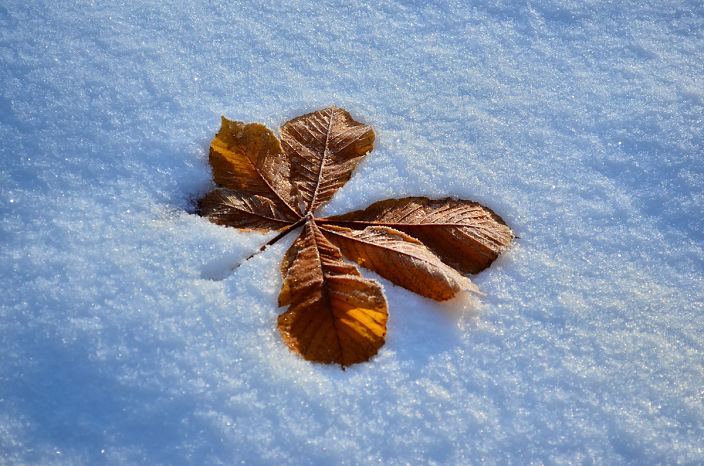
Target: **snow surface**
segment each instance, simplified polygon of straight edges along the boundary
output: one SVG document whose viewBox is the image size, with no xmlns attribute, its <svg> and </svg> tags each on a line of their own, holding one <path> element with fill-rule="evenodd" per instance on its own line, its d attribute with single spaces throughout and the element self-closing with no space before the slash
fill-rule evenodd
<svg viewBox="0 0 704 466">
<path fill-rule="evenodd" d="M 704 463 L 704 4 L 699 1 L 396 1 L 354 2 L 309 0 L 272 2 L 4 0 L 0 5 L 0 451 L 1 464 L 248 464 Z M 454 196 L 483 202 L 505 218 L 520 237 L 499 262 L 473 279 L 487 296 L 436 304 L 382 280 L 390 309 L 388 340 L 376 358 L 347 370 L 309 363 L 287 351 L 276 330 L 279 262 L 291 237 L 229 273 L 228 269 L 266 241 L 266 237 L 219 227 L 191 214 L 194 200 L 212 187 L 206 151 L 223 115 L 276 128 L 293 116 L 336 104 L 376 129 L 377 146 L 323 213 L 343 213 L 381 199 L 409 195 Z"/>
</svg>

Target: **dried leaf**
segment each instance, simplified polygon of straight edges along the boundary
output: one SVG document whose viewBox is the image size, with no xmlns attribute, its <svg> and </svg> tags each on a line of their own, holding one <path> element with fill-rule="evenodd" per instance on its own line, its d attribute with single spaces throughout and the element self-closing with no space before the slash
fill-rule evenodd
<svg viewBox="0 0 704 466">
<path fill-rule="evenodd" d="M 327 241 L 313 220 L 307 222 L 301 234 L 291 248 L 292 253 L 286 257 L 296 256 L 286 263 L 287 271 L 279 298 L 279 306 L 291 305 L 288 310 L 278 318 L 278 325 L 283 339 L 290 348 L 308 360 L 327 363 L 336 363 L 346 366 L 367 360 L 373 356 L 383 344 L 386 332 L 387 310 L 380 285 L 375 281 L 363 278 L 354 266 L 343 261 L 338 249 Z"/>
<path fill-rule="evenodd" d="M 361 230 L 332 226 L 326 226 L 321 229 L 329 240 L 339 247 L 345 257 L 375 272 L 396 284 L 423 296 L 441 301 L 449 299 L 462 290 L 472 291 L 478 293 L 477 287 L 467 278 L 461 275 L 454 269 L 445 264 L 419 241 L 400 231 L 387 227 L 372 226 Z"/>
<path fill-rule="evenodd" d="M 347 182 L 360 159 L 373 148 L 375 134 L 371 127 L 355 121 L 344 109 L 332 107 L 292 119 L 281 128 L 281 139 L 283 150 L 292 161 L 293 179 L 299 195 L 299 200 L 305 208 L 305 213 L 313 212 L 321 205 L 331 199 L 335 192 Z"/>
<path fill-rule="evenodd" d="M 291 177 L 291 160 L 284 153 L 278 140 L 271 130 L 260 124 L 253 123 L 247 124 L 222 117 L 221 129 L 211 143 L 210 154 L 210 163 L 213 169 L 214 179 L 216 183 L 232 189 L 243 195 L 259 196 L 270 200 L 278 211 L 288 213 L 287 218 L 300 218 L 299 212 L 295 209 L 296 203 L 295 187 Z"/>
<path fill-rule="evenodd" d="M 199 214 L 208 217 L 211 222 L 221 225 L 235 227 L 240 229 L 266 232 L 285 228 L 298 219 L 287 209 L 282 209 L 280 204 L 268 198 L 262 196 L 239 192 L 228 188 L 216 188 L 199 201 Z"/>
<path fill-rule="evenodd" d="M 487 267 L 512 240 L 513 234 L 503 221 L 489 209 L 471 201 L 414 197 L 377 202 L 366 209 L 339 216 L 315 220 L 314 212 L 348 181 L 357 164 L 373 146 L 375 136 L 371 127 L 355 121 L 344 109 L 332 107 L 289 120 L 281 129 L 281 142 L 263 125 L 230 121 L 223 117 L 222 126 L 211 145 L 210 158 L 215 180 L 220 185 L 199 201 L 199 213 L 217 224 L 258 231 L 280 231 L 260 251 L 302 225 L 303 231 L 282 259 L 281 272 L 284 279 L 278 305 L 290 307 L 279 318 L 279 329 L 283 339 L 292 350 L 309 360 L 345 366 L 370 359 L 384 343 L 387 317 L 386 305 L 381 287 L 377 282 L 363 278 L 356 267 L 343 261 L 342 255 L 421 295 L 438 300 L 449 299 L 462 289 L 478 293 L 475 285 L 451 266 L 465 272 L 476 272 Z"/>
<path fill-rule="evenodd" d="M 448 198 L 437 200 L 432 200 L 425 197 L 409 197 L 400 199 L 390 199 L 374 203 L 366 209 L 352 212 L 344 215 L 320 219 L 320 223 L 327 223 L 354 228 L 364 228 L 370 226 L 387 226 L 404 232 L 419 240 L 441 258 L 445 263 L 457 268 L 464 273 L 477 273 L 489 266 L 510 243 L 514 236 L 512 231 L 499 216 L 489 209 L 475 202 Z"/>
</svg>

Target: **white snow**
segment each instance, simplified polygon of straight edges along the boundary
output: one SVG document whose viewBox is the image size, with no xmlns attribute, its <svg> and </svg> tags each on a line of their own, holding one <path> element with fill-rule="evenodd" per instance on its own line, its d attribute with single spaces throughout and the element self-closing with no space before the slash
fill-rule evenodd
<svg viewBox="0 0 704 466">
<path fill-rule="evenodd" d="M 474 1 L 358 2 L 300 0 L 275 2 L 35 1 L 4 0 L 0 12 L 0 464 L 247 464 L 704 463 L 704 402 L 704 4 L 695 1 L 583 2 Z M 206 152 L 222 116 L 278 127 L 290 118 L 335 103 L 376 129 L 375 149 L 322 213 L 342 213 L 384 198 L 412 195 L 452 196 L 479 201 L 497 211 L 521 237 L 491 269 L 471 278 L 487 296 L 436 304 L 382 280 L 390 309 L 387 343 L 372 361 L 346 369 L 308 363 L 287 350 L 276 329 L 279 262 L 292 237 L 228 272 L 268 238 L 216 226 L 190 213 L 194 200 L 212 187 Z"/>
</svg>

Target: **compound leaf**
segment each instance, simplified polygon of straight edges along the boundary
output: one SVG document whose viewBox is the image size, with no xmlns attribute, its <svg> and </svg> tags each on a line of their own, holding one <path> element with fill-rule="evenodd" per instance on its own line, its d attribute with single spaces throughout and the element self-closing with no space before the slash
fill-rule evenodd
<svg viewBox="0 0 704 466">
<path fill-rule="evenodd" d="M 375 135 L 371 127 L 356 121 L 343 108 L 331 107 L 290 120 L 280 130 L 280 141 L 272 131 L 260 124 L 231 121 L 223 116 L 221 128 L 211 143 L 210 162 L 218 187 L 199 200 L 199 214 L 217 224 L 261 232 L 278 231 L 259 251 L 301 226 L 300 235 L 286 253 L 280 267 L 284 279 L 278 305 L 289 307 L 278 319 L 278 327 L 284 341 L 292 351 L 311 361 L 339 364 L 343 367 L 370 359 L 385 342 L 387 307 L 382 288 L 376 281 L 363 278 L 355 265 L 343 261 L 343 256 L 420 295 L 437 300 L 449 299 L 462 290 L 480 293 L 471 281 L 460 273 L 475 273 L 487 268 L 514 238 L 513 232 L 494 211 L 474 202 L 447 198 L 434 201 L 425 197 L 410 197 L 377 202 L 365 209 L 334 217 L 316 219 L 313 214 L 347 182 L 358 163 L 373 147 Z"/>
</svg>

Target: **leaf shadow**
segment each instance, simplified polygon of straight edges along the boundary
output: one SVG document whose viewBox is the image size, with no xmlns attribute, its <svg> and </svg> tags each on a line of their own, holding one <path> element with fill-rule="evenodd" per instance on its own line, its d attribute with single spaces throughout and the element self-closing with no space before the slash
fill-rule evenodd
<svg viewBox="0 0 704 466">
<path fill-rule="evenodd" d="M 439 302 L 420 296 L 387 282 L 384 285 L 389 305 L 389 318 L 386 348 L 395 353 L 400 361 L 417 365 L 425 365 L 429 358 L 451 351 L 460 346 L 466 332 L 471 332 L 480 317 L 481 300 L 468 292 L 461 292 L 453 299 L 443 302 Z"/>
<path fill-rule="evenodd" d="M 201 278 L 214 281 L 219 281 L 228 278 L 241 263 L 246 259 L 242 257 L 242 254 L 230 253 L 232 254 L 224 254 L 216 258 L 209 261 L 201 266 Z"/>
</svg>

